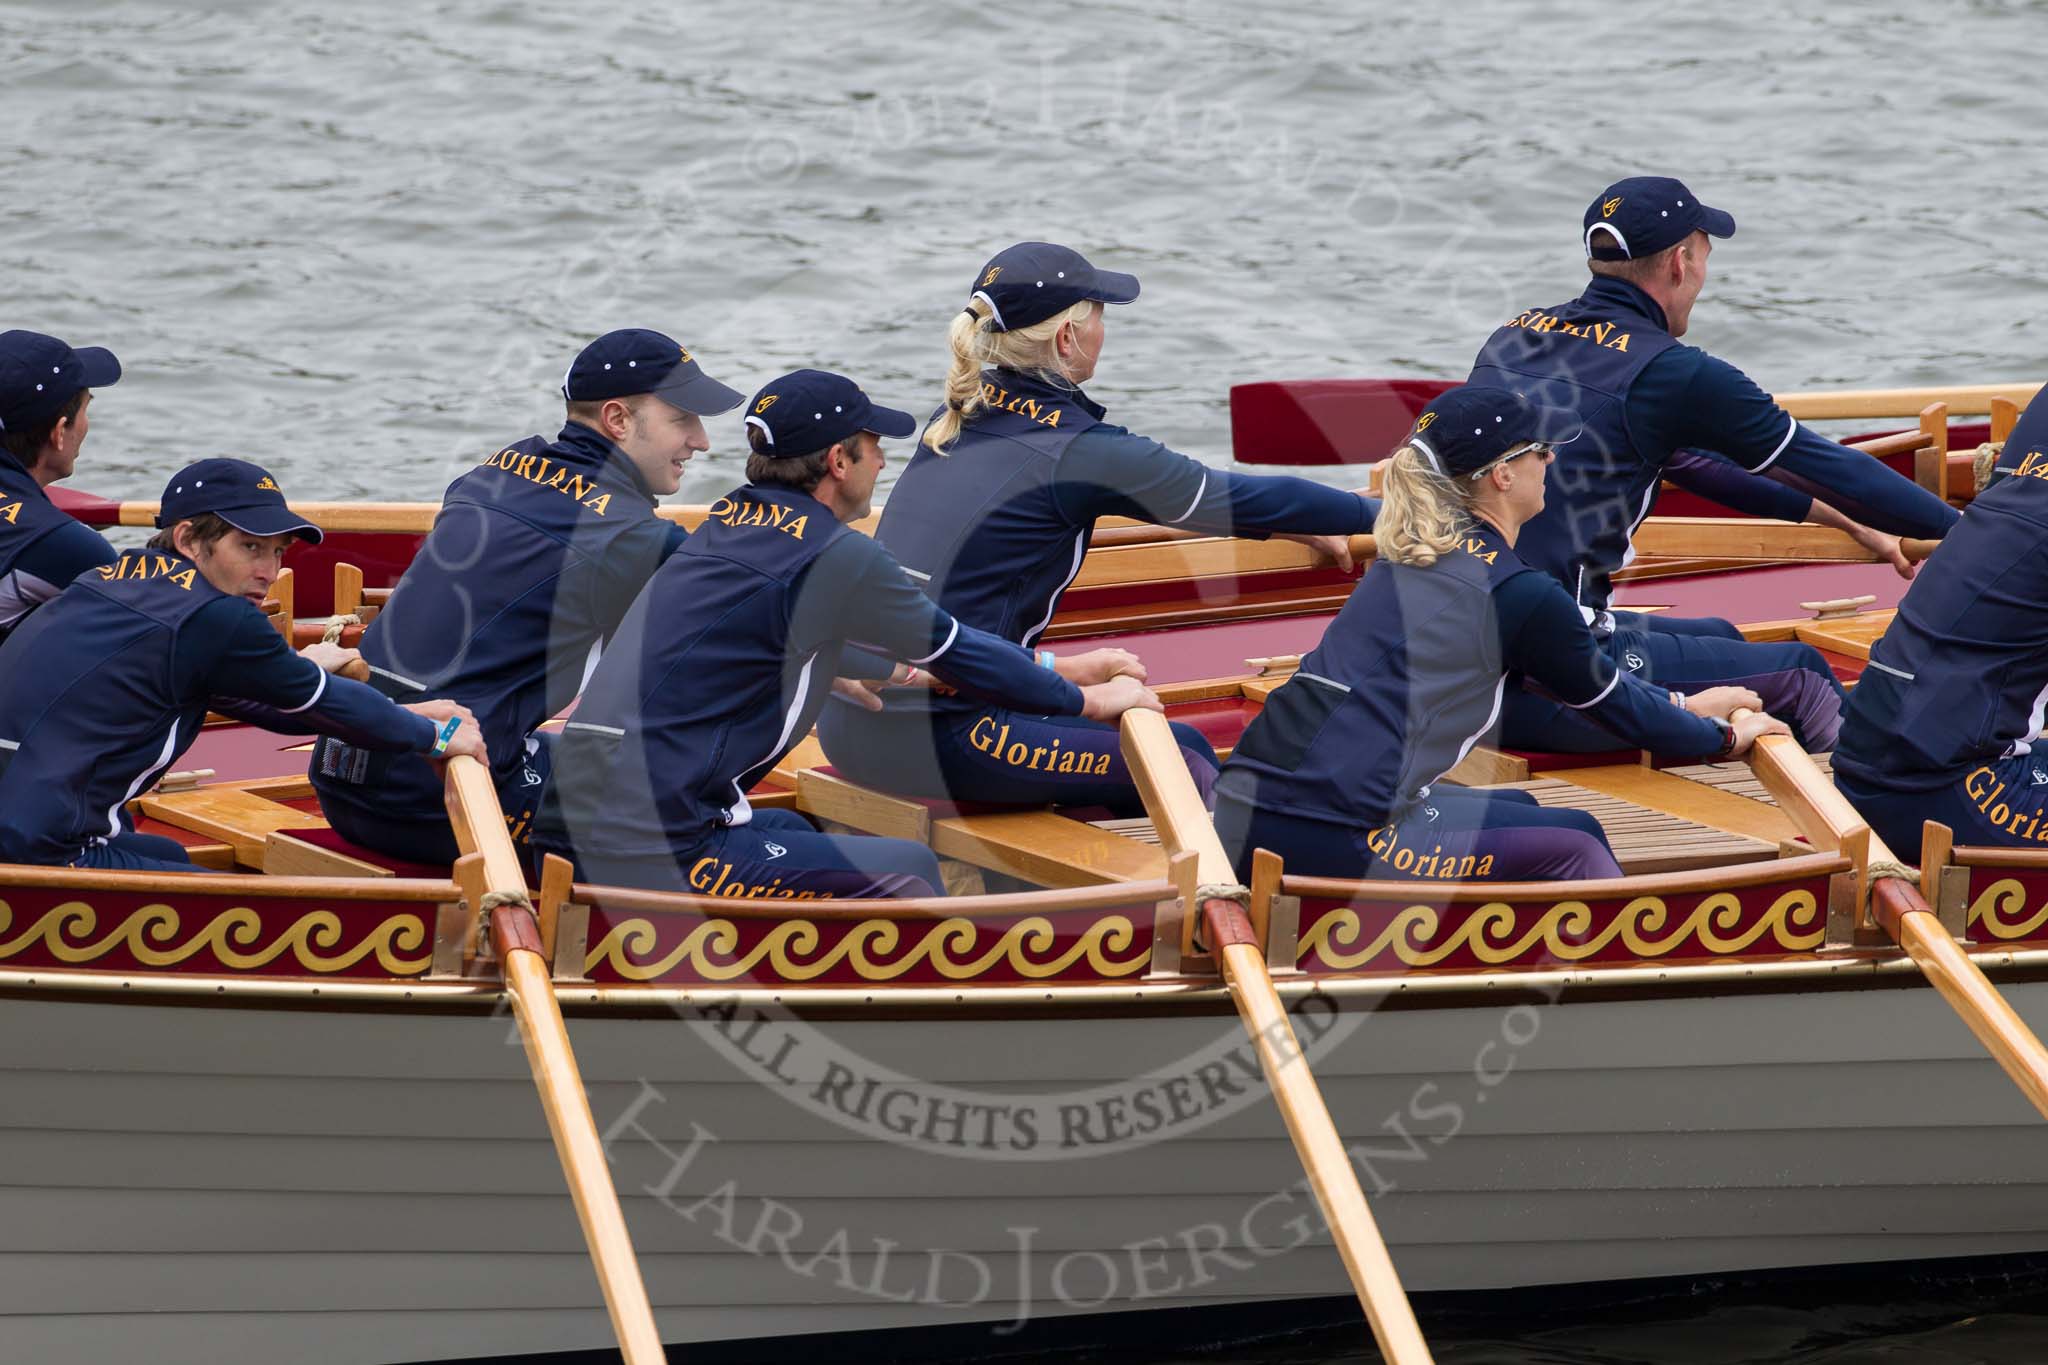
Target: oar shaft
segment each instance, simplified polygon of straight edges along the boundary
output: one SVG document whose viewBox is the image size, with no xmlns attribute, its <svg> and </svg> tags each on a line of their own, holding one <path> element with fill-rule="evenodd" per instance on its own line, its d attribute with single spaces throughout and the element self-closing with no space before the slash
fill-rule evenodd
<svg viewBox="0 0 2048 1365">
<path fill-rule="evenodd" d="M 1304 1057 L 1281 998 L 1274 987 L 1255 936 L 1242 908 L 1230 900 L 1205 901 L 1202 911 L 1242 1023 L 1255 1044 L 1262 1067 L 1348 1274 L 1357 1289 L 1382 1355 L 1395 1365 L 1430 1361 L 1428 1348 L 1342 1141 Z"/>
<path fill-rule="evenodd" d="M 665 1358 L 651 1308 L 553 986 L 533 915 L 524 902 L 527 892 L 522 865 L 510 839 L 488 768 L 473 758 L 460 755 L 446 762 L 447 805 L 460 848 L 484 856 L 484 881 L 492 893 L 520 898 L 518 903 L 500 904 L 491 913 L 492 935 L 543 1110 L 624 1360 L 630 1365 L 661 1365 Z"/>
<path fill-rule="evenodd" d="M 525 909 L 502 907 L 493 913 L 493 933 L 530 1067 L 617 1340 L 627 1365 L 658 1365 L 665 1356 L 620 1205 L 610 1177 L 608 1163 L 553 988 L 534 919 Z"/>
<path fill-rule="evenodd" d="M 1428 1365 L 1430 1356 L 1353 1167 L 1272 982 L 1246 915 L 1234 901 L 1209 897 L 1198 909 L 1210 926 L 1219 962 L 1237 1011 L 1260 1056 L 1275 1099 L 1384 1357 L 1394 1365 Z M 1121 719 L 1122 746 L 1146 806 L 1169 853 L 1194 852 L 1201 884 L 1232 884 L 1234 871 L 1163 714 L 1132 710 Z"/>
<path fill-rule="evenodd" d="M 2048 1051 L 2003 996 L 1942 926 L 1913 883 L 1895 876 L 1875 878 L 1870 889 L 1872 916 L 1879 927 L 1899 945 L 2044 1118 L 2048 1118 Z M 1750 765 L 1801 830 L 1815 845 L 1845 852 L 1870 877 L 1870 867 L 1897 863 L 1891 851 L 1790 736 L 1772 735 L 1759 738 L 1751 749 Z M 1747 715 L 1738 709 L 1730 720 Z"/>
<path fill-rule="evenodd" d="M 1872 892 L 1873 917 L 1902 948 L 2044 1118 L 2048 1118 L 2048 1050 L 1965 953 L 1909 884 L 1895 879 L 1880 880 Z"/>
</svg>

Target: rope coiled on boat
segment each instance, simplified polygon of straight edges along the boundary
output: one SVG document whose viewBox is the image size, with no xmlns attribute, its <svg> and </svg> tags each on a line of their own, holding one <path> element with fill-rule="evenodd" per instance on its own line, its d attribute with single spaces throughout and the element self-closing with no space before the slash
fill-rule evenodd
<svg viewBox="0 0 2048 1365">
<path fill-rule="evenodd" d="M 363 624 L 362 617 L 354 612 L 332 617 L 322 634 L 322 642 L 328 644 L 338 644 L 341 636 L 349 626 L 358 626 Z"/>
<path fill-rule="evenodd" d="M 525 891 L 488 891 L 480 898 L 478 936 L 480 944 L 489 944 L 495 947 L 529 947 L 539 952 L 539 940 L 534 937 L 534 907 Z M 530 918 L 523 923 L 515 921 L 508 925 L 508 945 L 499 945 L 493 933 L 493 912 L 501 908 L 514 908 L 526 910 Z"/>
<path fill-rule="evenodd" d="M 1988 487 L 1997 459 L 2003 452 L 2005 441 L 1980 443 L 1973 454 L 1972 462 L 1975 490 L 1981 492 Z"/>
</svg>

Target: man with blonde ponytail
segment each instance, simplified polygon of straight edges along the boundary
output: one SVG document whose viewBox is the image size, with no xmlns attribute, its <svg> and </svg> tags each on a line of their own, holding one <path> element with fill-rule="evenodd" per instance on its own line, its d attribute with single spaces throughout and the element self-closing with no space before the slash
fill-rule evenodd
<svg viewBox="0 0 2048 1365">
<path fill-rule="evenodd" d="M 1435 399 L 1385 469 L 1377 558 L 1295 677 L 1273 693 L 1221 772 L 1215 787 L 1217 827 L 1244 877 L 1256 848 L 1271 849 L 1295 874 L 1450 882 L 1619 876 L 1619 869 L 1598 823 L 1582 811 L 1543 808 L 1523 792 L 1469 790 L 1443 784 L 1442 775 L 1496 731 L 1505 693 L 1524 678 L 1619 741 L 1673 757 L 1714 759 L 1741 755 L 1760 734 L 1787 732 L 1746 689 L 1723 686 L 1687 698 L 1652 686 L 1610 661 L 1559 584 L 1517 557 L 1519 533 L 1545 505 L 1545 474 L 1556 449 L 1579 431 L 1577 420 L 1504 389 L 1465 385 Z M 1727 717 L 1739 707 L 1753 712 L 1731 724 Z"/>
<path fill-rule="evenodd" d="M 1104 345 L 1104 304 L 1130 304 L 1140 292 L 1135 276 L 1098 269 L 1066 246 L 1026 241 L 1000 252 L 981 269 L 949 330 L 952 359 L 941 404 L 926 426 L 919 448 L 889 497 L 876 535 L 939 605 L 959 620 L 1034 650 L 1078 571 L 1097 518 L 1114 515 L 1219 534 L 1282 533 L 1317 544 L 1348 571 L 1347 536 L 1371 530 L 1376 502 L 1291 477 L 1252 477 L 1215 469 L 1105 421 L 1104 412 L 1080 387 L 1093 377 Z M 898 689 L 876 715 L 839 701 L 827 708 L 819 733 L 832 762 L 857 781 L 909 795 L 1034 804 L 1133 806 L 1137 797 L 1113 728 L 1080 719 L 1039 716 L 993 707 L 947 692 Z M 1042 665 L 1083 686 L 1120 674 L 1145 677 L 1138 658 L 1110 648 L 1067 656 L 1038 650 Z M 1192 726 L 1175 725 L 1185 758 L 1204 787 L 1216 771 L 1213 749 Z"/>
</svg>

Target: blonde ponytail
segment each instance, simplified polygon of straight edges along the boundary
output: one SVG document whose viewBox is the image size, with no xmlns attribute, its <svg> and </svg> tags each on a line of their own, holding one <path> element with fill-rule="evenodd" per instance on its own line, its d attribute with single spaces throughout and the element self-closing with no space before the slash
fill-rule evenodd
<svg viewBox="0 0 2048 1365">
<path fill-rule="evenodd" d="M 1071 383 L 1055 339 L 1062 326 L 1085 324 L 1102 305 L 1086 299 L 1053 317 L 1014 331 L 996 332 L 986 328 L 991 316 L 991 306 L 979 296 L 954 317 L 948 332 L 951 361 L 944 387 L 944 407 L 925 429 L 921 443 L 942 455 L 984 405 L 980 373 L 990 367 L 1038 373 L 1059 382 Z"/>
<path fill-rule="evenodd" d="M 1455 548 L 1471 523 L 1468 488 L 1438 473 L 1414 446 L 1404 446 L 1396 450 L 1383 468 L 1382 507 L 1374 525 L 1378 555 L 1391 562 L 1421 568 L 1431 567 L 1440 556 Z"/>
</svg>

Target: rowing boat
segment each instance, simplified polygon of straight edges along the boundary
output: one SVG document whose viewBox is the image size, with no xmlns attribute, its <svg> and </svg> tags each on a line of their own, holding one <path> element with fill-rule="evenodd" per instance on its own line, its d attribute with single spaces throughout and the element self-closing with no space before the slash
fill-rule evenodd
<svg viewBox="0 0 2048 1365">
<path fill-rule="evenodd" d="M 1024 1319 L 1339 1295 L 1348 1285 L 1202 936 L 1195 859 L 1150 824 L 904 800 L 851 785 L 804 745 L 751 796 L 839 827 L 927 839 L 963 894 L 936 901 L 785 905 L 574 884 L 554 866 L 535 895 L 536 947 L 551 971 L 663 1340 L 674 1343 L 983 1324 L 993 1349 Z M 1267 857 L 1250 885 L 1246 915 L 1408 1288 L 1421 1294 L 2048 1250 L 2036 1111 L 1866 911 L 1880 869 L 1855 819 L 1818 820 L 1743 764 L 1661 766 L 1639 753 L 1561 755 L 1479 749 L 1459 774 L 1594 811 L 1628 875 L 1607 883 L 1447 886 L 1302 879 Z M 603 1346 L 614 1339 L 505 1008 L 480 854 L 449 868 L 396 865 L 334 837 L 303 778 L 309 741 L 216 722 L 138 811 L 144 829 L 178 838 L 212 872 L 191 877 L 0 867 L 0 1055 L 8 1088 L 0 1330 L 21 1359 L 411 1361 Z M 1047 636 L 1059 649 L 1122 645 L 1144 656 L 1164 701 L 1226 751 L 1341 603 L 1352 579 L 1295 546 L 1107 527 Z M 1853 682 L 1904 584 L 1835 532 L 1688 515 L 1646 523 L 1619 601 L 1639 609 L 1735 616 L 1753 638 L 1804 638 Z M 2048 855 L 1952 847 L 1931 828 L 1916 891 L 2027 1021 L 2048 1027 Z M 433 511 L 401 504 L 303 509 L 331 529 L 320 559 L 300 553 L 274 614 L 301 637 L 375 610 Z M 1938 480 L 1974 434 L 1942 422 L 1887 438 L 1878 455 Z M 133 525 L 154 509 L 75 498 L 84 517 Z"/>
</svg>

